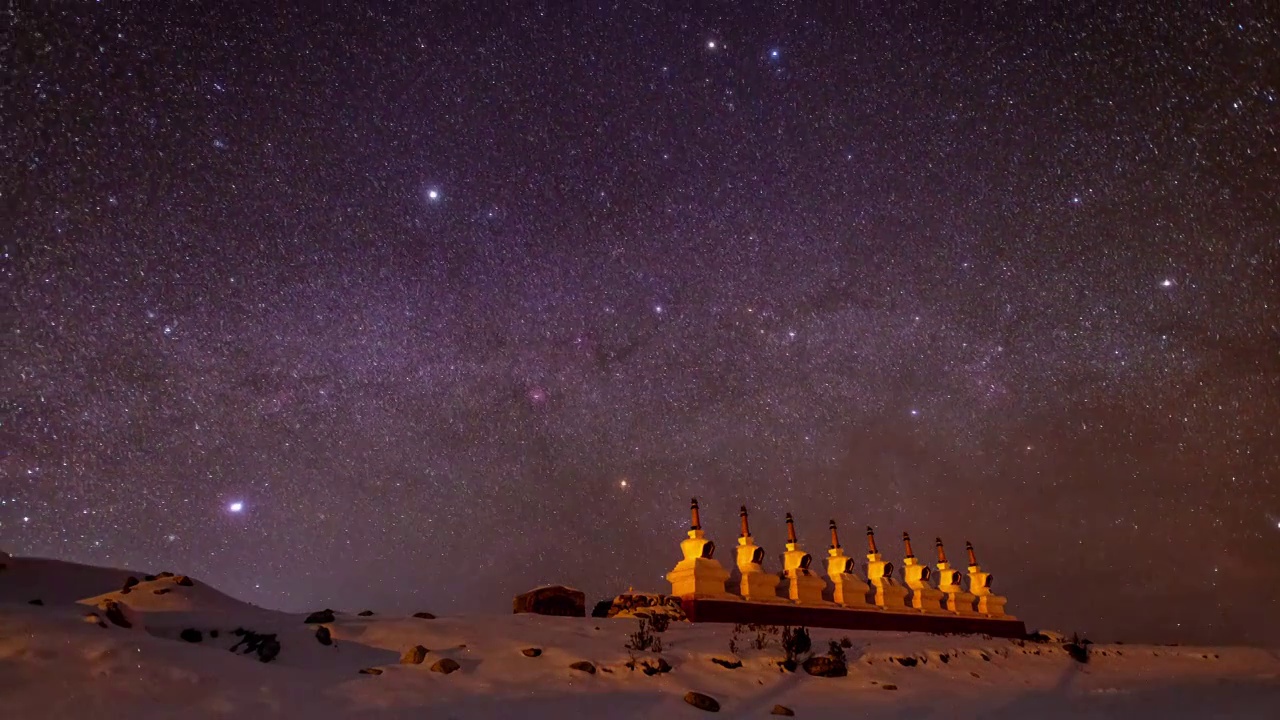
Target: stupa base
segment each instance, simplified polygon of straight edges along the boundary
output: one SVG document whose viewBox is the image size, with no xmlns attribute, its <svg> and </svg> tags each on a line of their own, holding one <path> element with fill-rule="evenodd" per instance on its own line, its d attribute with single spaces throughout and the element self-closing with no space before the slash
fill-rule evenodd
<svg viewBox="0 0 1280 720">
<path fill-rule="evenodd" d="M 683 598 L 682 605 L 686 616 L 693 623 L 710 623 L 757 624 L 857 630 L 967 634 L 985 634 L 993 637 L 1022 638 L 1027 635 L 1024 623 L 1018 620 L 942 614 L 927 614 L 905 608 L 901 611 L 812 606 L 703 598 Z"/>
</svg>

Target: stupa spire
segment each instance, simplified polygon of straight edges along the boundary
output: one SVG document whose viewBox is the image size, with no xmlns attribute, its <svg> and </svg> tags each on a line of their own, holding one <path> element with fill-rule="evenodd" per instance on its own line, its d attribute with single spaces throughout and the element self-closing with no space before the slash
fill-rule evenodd
<svg viewBox="0 0 1280 720">
<path fill-rule="evenodd" d="M 939 563 L 947 563 L 947 560 L 943 543 L 940 537 L 936 538 L 935 544 Z"/>
<path fill-rule="evenodd" d="M 696 497 L 691 500 L 691 530 L 701 530 L 699 505 Z"/>
<path fill-rule="evenodd" d="M 968 557 L 968 564 L 971 566 L 977 566 L 978 564 L 973 546 L 969 541 L 965 541 L 966 549 Z"/>
<path fill-rule="evenodd" d="M 795 530 L 792 514 L 788 512 L 786 515 L 787 535 L 789 544 L 795 544 L 798 542 Z"/>
<path fill-rule="evenodd" d="M 905 548 L 905 558 L 915 558 L 913 551 L 910 538 L 908 532 L 904 531 L 902 535 Z"/>
<path fill-rule="evenodd" d="M 872 554 L 877 554 L 878 550 L 876 545 L 873 528 L 868 525 L 867 530 L 868 552 Z"/>
<path fill-rule="evenodd" d="M 829 523 L 829 527 L 831 538 L 831 549 L 838 549 L 841 547 L 839 541 L 836 522 L 833 518 Z"/>
<path fill-rule="evenodd" d="M 748 514 L 746 506 L 744 504 L 740 509 L 741 535 L 743 537 L 749 537 L 750 533 L 748 519 Z"/>
</svg>

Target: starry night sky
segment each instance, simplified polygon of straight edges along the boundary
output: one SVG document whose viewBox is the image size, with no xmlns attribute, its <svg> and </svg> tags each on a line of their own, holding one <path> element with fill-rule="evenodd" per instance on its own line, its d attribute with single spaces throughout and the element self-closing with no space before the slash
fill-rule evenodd
<svg viewBox="0 0 1280 720">
<path fill-rule="evenodd" d="M 356 11 L 228 1 L 213 3 L 24 3 L 7 11 L 5 53 L 17 71 L 3 94 L 3 238 L 6 283 L 0 545 L 12 553 L 190 574 L 271 608 L 505 613 L 512 594 L 549 581 L 579 586 L 594 600 L 629 587 L 666 592 L 694 495 L 728 565 L 743 502 L 775 571 L 789 510 L 809 551 L 823 554 L 828 519 L 840 522 L 846 548 L 861 552 L 867 523 L 895 561 L 903 529 L 928 549 L 939 534 L 957 556 L 967 538 L 1028 625 L 1083 631 L 1100 640 L 1280 642 L 1280 523 L 1280 13 L 1263 3 L 1039 3 L 1035 6 L 922 3 L 532 3 L 467 9 L 456 3 L 371 2 Z"/>
</svg>

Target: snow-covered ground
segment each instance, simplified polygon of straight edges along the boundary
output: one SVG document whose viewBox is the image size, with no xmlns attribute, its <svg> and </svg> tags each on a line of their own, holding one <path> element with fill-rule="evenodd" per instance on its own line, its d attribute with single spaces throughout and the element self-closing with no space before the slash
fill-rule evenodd
<svg viewBox="0 0 1280 720">
<path fill-rule="evenodd" d="M 0 574 L 0 717 L 33 720 L 48 718 L 359 718 L 370 720 L 437 718 L 693 718 L 708 716 L 684 701 L 687 691 L 699 692 L 718 700 L 720 717 L 768 717 L 777 704 L 793 710 L 797 718 L 1271 718 L 1280 717 L 1280 656 L 1266 649 L 1093 645 L 1086 665 L 1071 659 L 1061 645 L 969 637 L 812 630 L 814 651 L 824 655 L 830 640 L 849 639 L 847 677 L 826 678 L 780 671 L 778 639 L 771 636 L 765 649 L 752 649 L 753 632 L 739 635 L 737 656 L 729 652 L 733 627 L 674 623 L 660 636 L 671 671 L 652 675 L 628 668 L 627 641 L 638 621 L 512 616 L 418 618 L 340 613 L 327 627 L 333 643 L 324 646 L 303 616 L 262 609 L 227 596 L 195 579 L 189 586 L 178 577 L 160 577 L 119 593 L 127 578 L 144 574 L 38 559 L 10 558 Z M 236 629 L 275 634 L 280 652 L 268 663 L 230 648 L 246 637 Z M 108 601 L 122 604 L 128 630 L 106 620 Z M 418 644 L 428 649 L 422 664 L 401 664 L 401 654 Z M 459 667 L 448 675 L 430 669 L 447 657 Z M 594 675 L 569 667 L 580 660 L 593 664 Z M 199 630 L 199 643 L 181 639 L 182 630 Z M 636 658 L 656 666 L 658 654 L 641 652 Z M 727 669 L 711 660 L 742 661 L 741 668 Z M 535 658 L 522 652 L 532 647 L 542 650 Z"/>
</svg>

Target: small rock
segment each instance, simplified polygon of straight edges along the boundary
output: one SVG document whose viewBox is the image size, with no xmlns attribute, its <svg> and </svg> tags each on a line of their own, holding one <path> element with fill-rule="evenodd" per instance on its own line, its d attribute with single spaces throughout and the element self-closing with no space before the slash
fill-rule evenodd
<svg viewBox="0 0 1280 720">
<path fill-rule="evenodd" d="M 374 675 L 380 675 L 384 672 L 381 668 L 371 667 L 369 668 L 365 668 L 358 670 L 359 674 Z"/>
<path fill-rule="evenodd" d="M 416 618 L 429 620 L 436 619 L 436 616 L 428 612 L 418 612 L 413 614 L 413 617 Z"/>
<path fill-rule="evenodd" d="M 790 717 L 795 716 L 795 712 L 791 709 L 785 706 L 778 704 L 776 704 L 771 711 L 770 715 L 781 716 L 786 716 Z"/>
<path fill-rule="evenodd" d="M 130 594 L 132 592 L 132 588 L 127 586 L 118 591 L 122 595 L 126 594 Z"/>
<path fill-rule="evenodd" d="M 737 660 L 732 661 L 713 657 L 710 662 L 731 670 L 740 668 L 744 665 L 741 661 Z"/>
<path fill-rule="evenodd" d="M 124 610 L 121 604 L 112 600 L 106 600 L 101 603 L 100 608 L 109 622 L 123 628 L 131 628 L 132 624 L 128 619 Z"/>
<path fill-rule="evenodd" d="M 709 712 L 718 712 L 720 709 L 720 705 L 717 700 L 707 695 L 698 692 L 690 691 L 683 698 L 686 703 L 698 709 Z"/>
<path fill-rule="evenodd" d="M 366 610 L 358 613 L 357 615 L 361 617 L 366 617 L 373 616 L 374 612 L 370 610 Z"/>
<path fill-rule="evenodd" d="M 86 623 L 95 624 L 102 628 L 108 628 L 108 624 L 95 613 L 88 613 L 83 616 L 83 619 Z"/>
<path fill-rule="evenodd" d="M 126 580 L 123 586 L 123 589 L 128 589 L 133 587 L 139 584 L 138 578 L 133 576 L 129 576 Z"/>
<path fill-rule="evenodd" d="M 541 648 L 531 647 L 530 648 L 526 648 L 521 651 L 524 656 L 531 658 L 535 658 L 540 656 L 543 652 Z"/>
<path fill-rule="evenodd" d="M 835 677 L 843 677 L 847 675 L 847 666 L 842 660 L 828 656 L 814 656 L 804 661 L 802 666 L 805 672 L 813 676 L 830 678 Z"/>
<path fill-rule="evenodd" d="M 325 646 L 329 646 L 333 644 L 333 642 L 330 629 L 322 625 L 316 629 L 315 637 L 319 643 Z"/>
<path fill-rule="evenodd" d="M 607 618 L 609 610 L 610 610 L 614 601 L 607 599 L 606 600 L 602 600 L 595 604 L 591 613 L 591 617 L 596 618 Z"/>
<path fill-rule="evenodd" d="M 569 667 L 572 669 L 594 675 L 596 673 L 596 669 L 595 665 L 587 661 L 579 661 L 572 663 Z"/>
<path fill-rule="evenodd" d="M 177 576 L 176 583 L 177 585 L 185 587 L 191 587 L 195 584 L 189 577 L 184 575 L 185 576 Z"/>
<path fill-rule="evenodd" d="M 421 664 L 425 659 L 428 653 L 428 649 L 421 645 L 415 645 L 404 652 L 400 659 L 400 664 Z"/>
<path fill-rule="evenodd" d="M 897 657 L 899 658 L 894 658 L 899 664 L 905 667 L 915 667 L 918 663 L 918 659 L 914 657 Z"/>
<path fill-rule="evenodd" d="M 978 673 L 974 672 L 971 671 L 971 676 L 975 678 L 980 678 L 980 676 Z"/>
<path fill-rule="evenodd" d="M 281 645 L 273 633 L 264 637 L 258 648 L 257 654 L 261 662 L 267 663 L 274 659 L 279 653 L 281 649 Z"/>
<path fill-rule="evenodd" d="M 304 624 L 329 623 L 335 622 L 334 610 L 328 609 L 319 611 L 313 612 L 304 620 Z"/>
<path fill-rule="evenodd" d="M 443 658 L 432 665 L 430 669 L 431 671 L 441 673 L 446 675 L 454 672 L 460 669 L 460 665 L 454 660 L 450 658 Z"/>
<path fill-rule="evenodd" d="M 203 637 L 201 631 L 191 628 L 182 630 L 179 637 L 183 640 L 192 643 L 198 643 L 202 641 Z"/>
<path fill-rule="evenodd" d="M 167 571 L 163 571 L 158 573 L 156 577 L 159 578 L 165 578 L 174 577 L 174 573 Z"/>
<path fill-rule="evenodd" d="M 1067 652 L 1070 657 L 1080 663 L 1088 663 L 1089 659 L 1089 653 L 1087 645 L 1080 644 L 1072 642 L 1073 643 L 1067 643 L 1062 646 Z"/>
<path fill-rule="evenodd" d="M 37 598 L 29 601 L 28 604 L 35 606 L 43 606 L 44 604 L 42 599 Z"/>
<path fill-rule="evenodd" d="M 894 684 L 886 684 L 881 686 L 883 690 L 896 690 L 899 688 Z"/>
<path fill-rule="evenodd" d="M 656 663 L 651 663 L 647 661 L 642 665 L 642 670 L 646 676 L 653 676 L 659 674 L 664 674 L 669 672 L 674 668 L 663 658 L 659 658 Z"/>
<path fill-rule="evenodd" d="M 153 590 L 153 593 L 157 595 L 169 594 L 172 590 L 172 588 L 166 588 L 161 588 Z"/>
<path fill-rule="evenodd" d="M 211 638 L 215 639 L 219 637 L 219 630 L 215 629 L 211 629 L 209 632 L 210 639 Z"/>
<path fill-rule="evenodd" d="M 155 575 L 147 574 L 148 575 L 144 575 L 144 581 L 150 582 L 156 580 L 156 576 Z"/>
<path fill-rule="evenodd" d="M 243 654 L 255 652 L 261 662 L 268 663 L 277 657 L 281 649 L 281 644 L 277 638 L 276 634 L 262 634 L 249 630 L 245 630 L 238 628 L 236 632 L 242 638 L 230 648 L 230 652 L 235 652 L 243 645 Z"/>
</svg>

